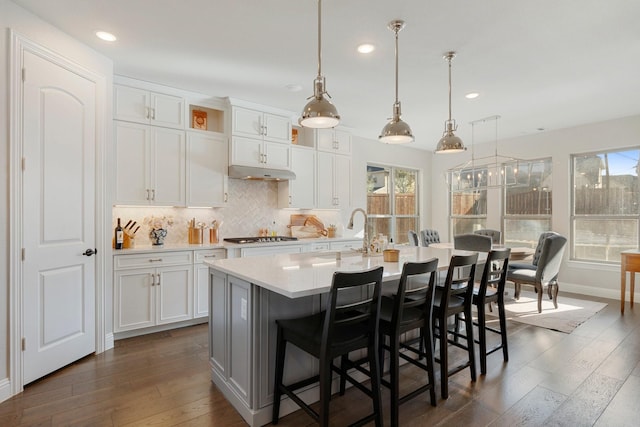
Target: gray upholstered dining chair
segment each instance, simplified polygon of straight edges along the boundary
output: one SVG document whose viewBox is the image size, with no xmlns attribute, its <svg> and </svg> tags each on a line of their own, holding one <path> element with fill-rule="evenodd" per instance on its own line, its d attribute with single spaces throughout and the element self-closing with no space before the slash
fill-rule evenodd
<svg viewBox="0 0 640 427">
<path fill-rule="evenodd" d="M 409 230 L 408 233 L 408 241 L 409 245 L 414 246 L 419 246 L 419 242 L 418 235 L 414 230 Z"/>
<path fill-rule="evenodd" d="M 440 243 L 440 237 L 438 231 L 433 229 L 424 229 L 420 231 L 420 235 L 422 243 L 422 246 L 428 247 L 431 243 Z"/>
<path fill-rule="evenodd" d="M 531 263 L 509 263 L 509 270 L 524 269 L 536 270 L 541 254 L 544 242 L 547 237 L 560 234 L 552 231 L 548 231 L 540 234 L 537 245 L 535 249 Z"/>
<path fill-rule="evenodd" d="M 496 244 L 500 244 L 501 242 L 501 231 L 492 229 L 481 229 L 474 231 L 474 235 L 475 234 L 492 237 L 491 238 L 493 243 Z"/>
<path fill-rule="evenodd" d="M 507 276 L 507 281 L 513 282 L 515 286 L 514 298 L 518 301 L 522 285 L 530 285 L 534 287 L 537 293 L 538 305 L 538 312 L 542 313 L 542 295 L 545 288 L 547 288 L 549 295 L 553 302 L 555 308 L 558 309 L 557 297 L 559 288 L 557 280 L 567 240 L 564 236 L 555 233 L 544 239 L 540 255 L 535 270 L 527 268 L 513 269 L 509 269 Z"/>
</svg>

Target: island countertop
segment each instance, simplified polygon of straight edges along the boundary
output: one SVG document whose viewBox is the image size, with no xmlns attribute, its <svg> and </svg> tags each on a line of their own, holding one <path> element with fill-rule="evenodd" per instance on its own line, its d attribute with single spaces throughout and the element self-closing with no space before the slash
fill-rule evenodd
<svg viewBox="0 0 640 427">
<path fill-rule="evenodd" d="M 467 254 L 467 251 L 439 248 L 407 246 L 397 246 L 400 251 L 399 262 L 384 262 L 382 255 L 364 256 L 358 251 L 323 251 L 307 253 L 283 254 L 246 258 L 236 258 L 204 261 L 211 267 L 224 273 L 232 275 L 256 285 L 289 298 L 296 298 L 328 292 L 331 286 L 333 273 L 337 271 L 350 272 L 366 270 L 380 266 L 384 266 L 383 281 L 396 280 L 400 278 L 403 264 L 408 261 L 425 261 L 435 257 L 439 259 L 438 267 L 441 271 L 447 269 L 452 254 Z M 337 253 L 341 255 L 337 260 Z"/>
</svg>

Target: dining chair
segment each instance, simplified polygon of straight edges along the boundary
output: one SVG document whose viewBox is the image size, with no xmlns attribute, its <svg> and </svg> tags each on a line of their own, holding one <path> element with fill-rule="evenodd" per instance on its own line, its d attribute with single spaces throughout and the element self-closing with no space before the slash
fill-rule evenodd
<svg viewBox="0 0 640 427">
<path fill-rule="evenodd" d="M 558 235 L 558 233 L 552 231 L 548 231 L 540 234 L 532 259 L 532 263 L 510 263 L 509 268 L 511 270 L 521 269 L 525 269 L 536 270 L 537 266 L 542 250 L 545 239 L 550 236 L 554 235 Z"/>
<path fill-rule="evenodd" d="M 382 297 L 379 331 L 379 358 L 382 370 L 384 363 L 384 350 L 389 352 L 389 381 L 384 380 L 381 373 L 381 383 L 390 389 L 390 418 L 392 426 L 399 426 L 399 405 L 429 390 L 431 406 L 436 406 L 434 357 L 433 352 L 433 322 L 432 315 L 438 263 L 438 259 L 434 258 L 424 262 L 406 262 L 403 266 L 400 280 L 395 295 Z M 400 358 L 427 372 L 427 383 L 400 397 L 399 390 L 400 379 L 399 371 Z M 406 334 L 415 330 L 419 331 L 420 348 L 414 347 L 415 341 L 408 339 L 401 343 L 401 338 Z M 389 337 L 389 344 L 384 340 Z"/>
<path fill-rule="evenodd" d="M 492 243 L 496 244 L 500 244 L 501 242 L 501 231 L 492 229 L 481 229 L 474 231 L 474 234 L 477 234 L 491 237 L 492 241 Z"/>
<path fill-rule="evenodd" d="M 514 297 L 518 301 L 522 285 L 529 285 L 534 287 L 537 294 L 538 304 L 538 312 L 542 313 L 542 294 L 546 287 L 550 298 L 553 302 L 555 308 L 558 309 L 557 299 L 559 288 L 557 279 L 561 265 L 563 255 L 567 241 L 565 237 L 555 233 L 544 239 L 541 252 L 535 270 L 527 268 L 512 269 L 508 269 L 507 280 L 514 283 L 515 290 Z"/>
<path fill-rule="evenodd" d="M 407 234 L 408 234 L 408 241 L 409 245 L 414 246 L 419 246 L 419 242 L 418 235 L 414 230 L 409 230 Z"/>
<path fill-rule="evenodd" d="M 501 349 L 503 353 L 503 361 L 508 362 L 508 352 L 506 318 L 504 299 L 504 293 L 511 249 L 509 248 L 491 250 L 487 257 L 482 273 L 482 277 L 478 286 L 474 287 L 472 303 L 476 306 L 477 314 L 477 322 L 473 323 L 478 327 L 478 340 L 475 340 L 479 345 L 481 375 L 485 375 L 487 371 L 487 356 Z M 486 306 L 493 302 L 498 306 L 499 329 L 487 325 L 486 318 Z M 487 331 L 500 335 L 500 343 L 487 350 Z"/>
<path fill-rule="evenodd" d="M 284 393 L 323 427 L 329 426 L 329 404 L 331 399 L 332 371 L 338 372 L 341 379 L 348 381 L 372 399 L 374 412 L 355 423 L 359 425 L 374 420 L 377 427 L 382 427 L 382 414 L 380 390 L 380 374 L 378 356 L 378 329 L 381 299 L 380 300 L 383 266 L 362 272 L 334 272 L 328 298 L 326 310 L 312 315 L 300 318 L 276 320 L 277 330 L 276 358 L 272 423 L 278 424 L 281 397 Z M 292 344 L 319 360 L 319 374 L 287 385 L 283 384 L 283 378 L 287 343 Z M 370 387 L 364 386 L 343 369 L 334 365 L 334 359 L 342 356 L 343 362 L 350 352 L 366 348 L 369 367 Z M 318 414 L 294 392 L 318 382 L 320 391 L 320 406 Z"/>
<path fill-rule="evenodd" d="M 478 252 L 468 255 L 452 255 L 444 285 L 437 287 L 434 299 L 434 340 L 439 339 L 439 357 L 435 359 L 440 365 L 441 393 L 443 399 L 448 398 L 448 377 L 470 367 L 471 381 L 476 381 L 476 372 L 473 331 L 472 306 L 474 275 L 478 256 Z M 467 351 L 467 360 L 455 367 L 449 369 L 448 356 L 448 345 L 453 345 Z M 448 325 L 448 319 L 458 314 L 464 314 L 465 329 L 463 334 L 458 328 L 450 329 Z M 466 338 L 466 343 L 459 342 L 458 338 Z M 449 335 L 455 337 L 450 340 Z"/>
<path fill-rule="evenodd" d="M 438 231 L 433 229 L 424 229 L 420 231 L 420 235 L 422 243 L 422 246 L 428 247 L 431 243 L 440 243 L 440 237 Z"/>
<path fill-rule="evenodd" d="M 477 234 L 462 234 L 460 235 L 454 236 L 454 249 L 473 251 L 488 253 L 492 248 L 492 240 L 489 236 Z M 484 263 L 479 263 L 476 267 L 474 280 L 479 282 L 481 278 L 484 265 Z"/>
</svg>

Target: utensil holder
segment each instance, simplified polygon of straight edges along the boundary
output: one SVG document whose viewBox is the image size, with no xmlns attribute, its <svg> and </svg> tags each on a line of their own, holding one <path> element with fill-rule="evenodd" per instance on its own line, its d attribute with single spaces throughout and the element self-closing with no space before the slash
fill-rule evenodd
<svg viewBox="0 0 640 427">
<path fill-rule="evenodd" d="M 189 244 L 202 244 L 203 242 L 203 229 L 201 228 L 189 228 Z"/>
<path fill-rule="evenodd" d="M 209 239 L 210 243 L 219 243 L 218 230 L 217 228 L 212 228 L 210 229 L 209 230 Z"/>
</svg>

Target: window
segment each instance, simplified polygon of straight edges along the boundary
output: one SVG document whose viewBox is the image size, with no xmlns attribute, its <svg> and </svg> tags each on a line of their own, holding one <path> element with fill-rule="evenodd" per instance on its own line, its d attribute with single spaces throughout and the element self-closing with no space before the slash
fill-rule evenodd
<svg viewBox="0 0 640 427">
<path fill-rule="evenodd" d="M 513 247 L 521 246 L 536 248 L 539 236 L 542 232 L 551 231 L 552 197 L 552 163 L 550 158 L 537 160 L 521 161 L 506 164 L 505 172 L 503 228 L 505 245 Z"/>
<path fill-rule="evenodd" d="M 479 229 L 486 228 L 487 210 L 487 193 L 486 180 L 482 178 L 488 176 L 486 169 L 480 166 L 476 167 L 472 166 L 468 168 L 449 172 L 450 192 L 450 211 L 451 229 L 454 236 L 461 234 L 471 233 L 475 230 Z"/>
<path fill-rule="evenodd" d="M 621 251 L 638 248 L 640 216 L 638 176 L 640 149 L 620 150 L 576 155 L 572 156 L 572 217 L 571 258 L 577 260 L 611 262 L 619 262 Z"/>
<path fill-rule="evenodd" d="M 394 243 L 408 243 L 407 231 L 412 230 L 418 231 L 419 223 L 417 178 L 418 174 L 417 170 L 412 170 L 394 167 L 367 165 L 367 209 L 370 226 L 370 238 L 381 233 L 393 239 Z"/>
</svg>

